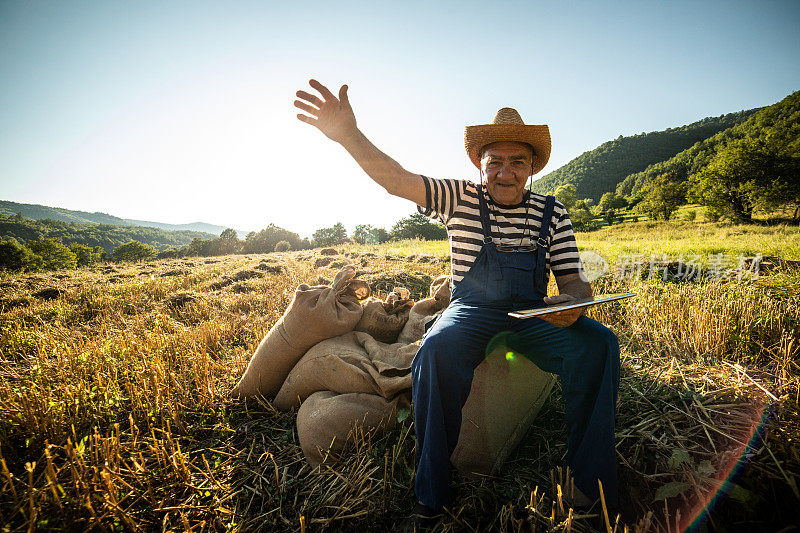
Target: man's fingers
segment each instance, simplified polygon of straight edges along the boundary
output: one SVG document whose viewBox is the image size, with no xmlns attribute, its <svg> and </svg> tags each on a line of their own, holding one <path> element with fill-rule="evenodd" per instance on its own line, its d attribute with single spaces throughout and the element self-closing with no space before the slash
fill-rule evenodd
<svg viewBox="0 0 800 533">
<path fill-rule="evenodd" d="M 311 125 L 316 125 L 317 120 L 311 117 L 301 114 L 297 114 L 297 118 L 303 122 L 304 122 Z"/>
<path fill-rule="evenodd" d="M 312 87 L 320 92 L 326 101 L 331 99 L 336 100 L 335 96 L 328 90 L 328 88 L 323 85 L 315 79 L 310 79 L 309 83 Z"/>
<path fill-rule="evenodd" d="M 299 90 L 296 94 L 297 97 L 306 100 L 312 104 L 322 108 L 323 102 L 316 96 L 301 90 Z"/>
<path fill-rule="evenodd" d="M 347 93 L 348 87 L 345 83 L 345 85 L 342 85 L 339 91 L 339 100 L 344 104 L 348 106 L 349 106 L 349 99 Z"/>
<path fill-rule="evenodd" d="M 577 299 L 573 296 L 568 294 L 560 294 L 558 295 L 549 296 L 545 297 L 545 303 L 548 305 L 552 305 L 566 302 L 571 301 Z"/>
<path fill-rule="evenodd" d="M 320 110 L 299 100 L 295 100 L 294 103 L 295 107 L 297 107 L 317 117 L 319 116 Z"/>
</svg>

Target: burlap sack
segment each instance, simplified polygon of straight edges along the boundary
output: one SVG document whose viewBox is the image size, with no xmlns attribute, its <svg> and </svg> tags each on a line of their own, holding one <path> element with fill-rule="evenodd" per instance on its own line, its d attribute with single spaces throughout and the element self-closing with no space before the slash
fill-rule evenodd
<svg viewBox="0 0 800 533">
<path fill-rule="evenodd" d="M 359 302 L 369 296 L 369 287 L 363 280 L 355 280 L 355 267 L 346 265 L 336 275 L 332 286 L 309 286 L 305 284 L 298 286 L 293 299 L 284 314 L 261 341 L 241 379 L 231 393 L 232 397 L 244 397 L 259 394 L 270 397 L 276 394 L 293 366 L 310 347 L 321 341 L 352 330 L 361 317 L 363 310 Z"/>
<path fill-rule="evenodd" d="M 386 343 L 394 343 L 408 320 L 410 310 L 414 304 L 407 289 L 400 287 L 396 287 L 387 297 L 385 301 L 372 297 L 361 303 L 364 308 L 362 316 L 354 330 L 367 333 L 377 340 Z"/>
<path fill-rule="evenodd" d="M 354 331 L 316 344 L 298 361 L 285 380 L 273 403 L 277 409 L 286 411 L 298 406 L 315 392 L 328 390 L 338 393 L 351 393 L 356 392 L 374 394 L 390 399 L 403 392 L 409 391 L 411 387 L 410 367 L 421 341 L 408 344 L 396 343 L 389 344 L 376 341 L 368 333 Z"/>
<path fill-rule="evenodd" d="M 297 414 L 297 428 L 300 445 L 307 460 L 313 468 L 317 466 L 331 453 L 337 453 L 354 443 L 369 431 L 388 431 L 398 424 L 397 417 L 399 408 L 408 407 L 408 397 L 399 396 L 392 400 L 387 400 L 380 396 L 361 393 L 339 394 L 329 391 L 322 391 L 314 394 L 304 401 Z"/>
<path fill-rule="evenodd" d="M 506 348 L 501 347 L 494 351 L 476 368 L 469 396 L 462 410 L 462 423 L 457 446 L 451 457 L 451 462 L 458 470 L 467 475 L 494 473 L 516 447 L 537 415 L 550 392 L 555 381 L 554 376 L 540 369 L 522 355 L 509 353 Z"/>
<path fill-rule="evenodd" d="M 450 301 L 450 276 L 444 275 L 436 278 L 432 283 L 430 289 L 430 297 L 418 302 L 411 308 L 408 319 L 403 329 L 398 336 L 397 342 L 408 343 L 416 341 L 421 339 L 424 333 L 424 325 L 431 317 L 446 308 Z"/>
</svg>

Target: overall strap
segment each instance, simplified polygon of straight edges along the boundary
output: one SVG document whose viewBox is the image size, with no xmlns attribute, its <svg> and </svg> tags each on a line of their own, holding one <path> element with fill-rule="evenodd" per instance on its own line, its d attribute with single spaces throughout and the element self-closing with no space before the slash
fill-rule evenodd
<svg viewBox="0 0 800 533">
<path fill-rule="evenodd" d="M 488 207 L 484 197 L 482 184 L 478 184 L 477 191 L 479 202 L 479 210 L 483 233 L 483 244 L 485 245 L 492 242 L 492 237 L 490 223 L 489 224 Z"/>
<path fill-rule="evenodd" d="M 491 228 L 487 203 L 483 193 L 483 188 L 481 184 L 477 189 L 478 193 L 480 215 L 483 232 L 483 244 L 480 254 L 484 254 L 491 267 L 490 268 L 492 279 L 499 281 L 503 279 L 503 274 L 492 237 Z"/>
<path fill-rule="evenodd" d="M 555 202 L 555 197 L 551 195 L 547 195 L 545 201 L 545 205 L 541 222 L 539 235 L 537 241 L 537 257 L 534 275 L 534 283 L 537 291 L 543 294 L 547 294 L 547 283 L 545 278 L 546 256 L 549 245 L 550 228 Z"/>
</svg>

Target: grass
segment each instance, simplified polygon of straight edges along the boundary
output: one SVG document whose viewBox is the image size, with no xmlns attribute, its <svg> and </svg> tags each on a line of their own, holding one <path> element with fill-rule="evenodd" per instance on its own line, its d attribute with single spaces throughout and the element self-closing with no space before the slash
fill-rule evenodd
<svg viewBox="0 0 800 533">
<path fill-rule="evenodd" d="M 710 255 L 723 254 L 734 257 L 760 254 L 764 256 L 775 256 L 791 260 L 800 260 L 800 226 L 779 225 L 775 226 L 735 225 L 720 223 L 688 222 L 681 219 L 665 222 L 642 222 L 618 224 L 605 227 L 593 232 L 579 232 L 576 236 L 580 249 L 594 251 L 609 260 L 618 260 L 621 255 L 635 254 L 656 255 L 666 254 L 672 257 L 697 255 L 704 258 Z"/>
<path fill-rule="evenodd" d="M 709 255 L 723 254 L 735 258 L 742 256 L 775 256 L 794 261 L 800 260 L 800 226 L 782 224 L 774 226 L 746 225 L 715 222 L 689 221 L 678 219 L 667 221 L 645 221 L 616 224 L 588 232 L 576 232 L 576 239 L 580 251 L 588 250 L 599 254 L 610 261 L 616 262 L 620 260 L 620 256 L 638 254 L 646 256 L 666 254 L 672 258 L 696 256 L 705 264 Z M 356 252 L 403 257 L 432 255 L 439 256 L 450 253 L 447 241 L 423 241 L 405 240 L 377 245 L 347 245 L 345 249 Z"/>
<path fill-rule="evenodd" d="M 310 469 L 297 442 L 293 413 L 277 413 L 266 400 L 232 401 L 226 398 L 258 342 L 284 311 L 297 284 L 329 281 L 341 263 L 351 262 L 379 293 L 404 283 L 419 299 L 432 278 L 448 270 L 447 243 L 404 242 L 375 246 L 342 246 L 330 265 L 314 268 L 319 253 L 309 251 L 217 258 L 194 258 L 32 275 L 2 275 L 0 305 L 0 527 L 4 531 L 179 531 L 386 530 L 413 505 L 414 434 L 410 416 L 389 434 L 360 435 L 336 464 Z M 744 524 L 772 531 L 789 525 L 800 498 L 795 479 L 800 472 L 797 357 L 800 353 L 800 275 L 780 271 L 757 279 L 726 279 L 684 283 L 605 277 L 594 282 L 595 292 L 638 291 L 637 299 L 593 309 L 591 315 L 609 325 L 620 337 L 623 365 L 617 425 L 617 445 L 621 480 L 622 522 L 632 531 L 667 531 L 682 527 L 723 484 L 726 489 L 705 515 L 710 531 L 732 530 Z M 497 475 L 476 481 L 455 477 L 458 499 L 440 530 L 488 530 L 589 531 L 595 523 L 562 507 L 558 495 L 565 450 L 563 402 L 557 386 L 519 448 Z M 652 226 L 641 222 L 578 235 L 578 242 L 612 260 L 626 253 L 745 251 L 797 259 L 798 231 L 778 228 L 741 237 L 734 226 L 697 225 L 709 233 L 676 239 L 680 226 Z M 44 288 L 60 289 L 54 299 L 32 296 Z M 740 457 L 748 458 L 727 483 L 725 479 Z"/>
</svg>

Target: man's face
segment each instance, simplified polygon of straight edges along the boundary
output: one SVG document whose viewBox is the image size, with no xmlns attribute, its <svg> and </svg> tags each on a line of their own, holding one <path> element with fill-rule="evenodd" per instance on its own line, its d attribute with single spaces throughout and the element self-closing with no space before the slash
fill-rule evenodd
<svg viewBox="0 0 800 533">
<path fill-rule="evenodd" d="M 528 177 L 532 175 L 532 167 L 534 158 L 531 147 L 525 143 L 504 141 L 490 144 L 484 147 L 481 162 L 482 169 L 486 177 L 488 192 L 496 203 L 503 205 L 511 205 L 521 203 Z"/>
</svg>

